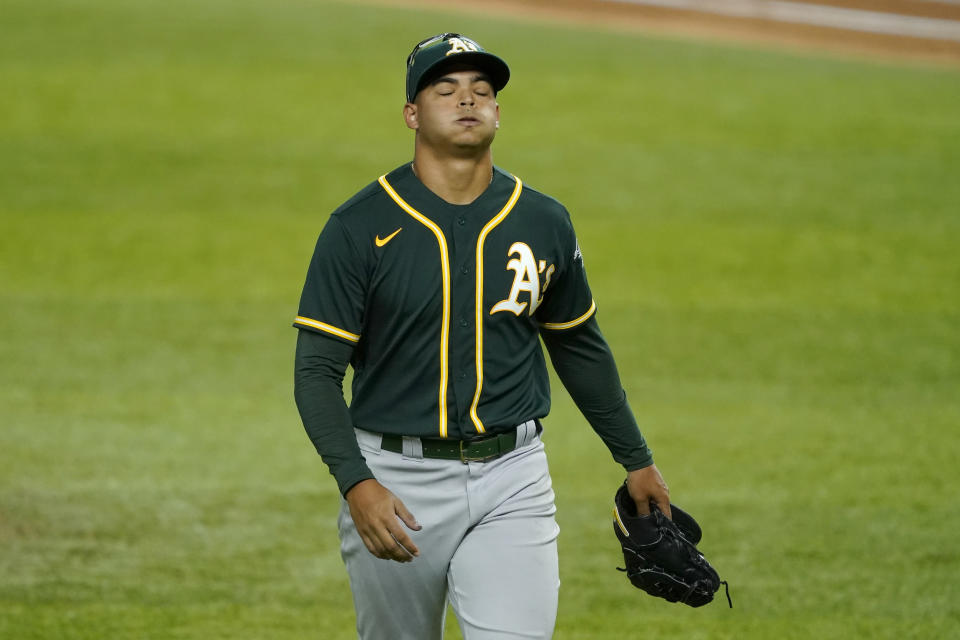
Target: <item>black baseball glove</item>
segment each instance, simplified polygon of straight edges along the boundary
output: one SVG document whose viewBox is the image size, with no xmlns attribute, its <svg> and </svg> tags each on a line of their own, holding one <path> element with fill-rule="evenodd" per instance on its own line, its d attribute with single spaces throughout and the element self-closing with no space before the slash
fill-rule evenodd
<svg viewBox="0 0 960 640">
<path fill-rule="evenodd" d="M 700 527 L 692 517 L 675 505 L 671 504 L 672 521 L 651 503 L 651 515 L 638 515 L 635 503 L 623 484 L 616 493 L 613 517 L 613 528 L 621 545 L 626 566 L 625 572 L 633 585 L 651 595 L 663 598 L 670 602 L 681 602 L 693 607 L 699 607 L 712 601 L 721 584 L 725 585 L 728 602 L 732 608 L 727 583 L 720 580 L 717 573 L 695 546 L 703 536 Z"/>
</svg>

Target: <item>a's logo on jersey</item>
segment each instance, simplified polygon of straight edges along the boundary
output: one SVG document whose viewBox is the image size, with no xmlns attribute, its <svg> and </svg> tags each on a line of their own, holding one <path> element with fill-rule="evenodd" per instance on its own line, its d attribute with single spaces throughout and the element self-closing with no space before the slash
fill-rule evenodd
<svg viewBox="0 0 960 640">
<path fill-rule="evenodd" d="M 449 51 L 444 55 L 449 55 L 457 53 L 464 53 L 479 50 L 479 46 L 474 42 L 466 38 L 451 38 L 446 41 L 451 47 Z"/>
<path fill-rule="evenodd" d="M 529 304 L 528 315 L 532 315 L 541 303 L 555 269 L 553 264 L 547 265 L 545 260 L 536 260 L 530 247 L 522 242 L 516 242 L 511 245 L 507 255 L 518 257 L 510 259 L 507 263 L 506 268 L 515 272 L 514 281 L 509 294 L 507 298 L 495 304 L 490 311 L 490 315 L 503 311 L 509 311 L 519 316 Z M 519 296 L 524 293 L 529 296 L 529 301 L 519 302 Z M 540 274 L 544 274 L 544 280 L 541 286 Z"/>
</svg>

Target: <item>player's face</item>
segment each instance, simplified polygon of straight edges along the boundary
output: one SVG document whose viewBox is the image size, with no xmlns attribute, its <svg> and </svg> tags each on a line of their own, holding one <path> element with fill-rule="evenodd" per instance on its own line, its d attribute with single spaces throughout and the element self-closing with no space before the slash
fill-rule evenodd
<svg viewBox="0 0 960 640">
<path fill-rule="evenodd" d="M 419 143 L 466 153 L 481 151 L 489 147 L 494 138 L 499 119 L 499 109 L 492 86 L 486 75 L 475 70 L 449 71 L 420 91 L 414 103 L 409 103 L 405 106 L 404 113 L 407 126 L 417 131 Z"/>
</svg>

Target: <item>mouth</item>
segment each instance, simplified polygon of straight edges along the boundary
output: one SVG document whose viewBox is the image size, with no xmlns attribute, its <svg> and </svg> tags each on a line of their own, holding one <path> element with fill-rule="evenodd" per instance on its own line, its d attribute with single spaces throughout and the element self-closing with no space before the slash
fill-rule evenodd
<svg viewBox="0 0 960 640">
<path fill-rule="evenodd" d="M 457 119 L 456 122 L 462 125 L 470 127 L 471 126 L 475 126 L 480 124 L 480 120 L 473 117 L 468 116 Z"/>
</svg>

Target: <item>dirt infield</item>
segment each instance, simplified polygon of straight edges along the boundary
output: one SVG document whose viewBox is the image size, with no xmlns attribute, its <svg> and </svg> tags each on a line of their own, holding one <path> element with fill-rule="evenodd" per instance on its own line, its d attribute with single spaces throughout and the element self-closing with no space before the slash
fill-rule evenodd
<svg viewBox="0 0 960 640">
<path fill-rule="evenodd" d="M 508 15 L 523 19 L 584 24 L 620 31 L 648 32 L 725 41 L 754 43 L 791 49 L 814 50 L 861 57 L 865 56 L 893 61 L 918 61 L 960 67 L 960 42 L 884 34 L 755 18 L 745 18 L 706 12 L 603 0 L 440 0 L 367 0 L 374 4 L 432 7 L 449 10 L 455 8 L 485 15 Z M 799 0 L 805 4 L 933 19 L 960 21 L 960 3 L 947 1 L 909 0 Z"/>
</svg>

